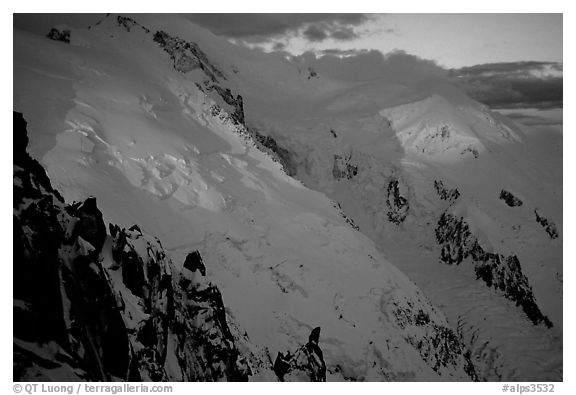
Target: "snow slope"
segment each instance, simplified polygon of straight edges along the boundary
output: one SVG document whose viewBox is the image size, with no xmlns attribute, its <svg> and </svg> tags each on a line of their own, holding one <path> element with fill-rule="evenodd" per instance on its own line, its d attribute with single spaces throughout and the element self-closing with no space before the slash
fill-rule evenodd
<svg viewBox="0 0 576 395">
<path fill-rule="evenodd" d="M 442 311 L 470 349 L 480 377 L 487 380 L 560 380 L 562 376 L 562 185 L 561 138 L 523 127 L 467 97 L 436 71 L 416 60 L 406 61 L 400 56 L 386 57 L 375 71 L 364 67 L 353 59 L 339 63 L 310 56 L 288 59 L 279 54 L 265 54 L 237 47 L 183 22 L 174 24 L 174 32 L 199 44 L 228 77 L 225 84 L 233 93 L 242 95 L 246 121 L 249 128 L 274 140 L 277 151 L 292 174 L 310 188 L 321 191 L 340 204 L 344 212 L 390 261 L 411 277 Z M 523 202 L 512 207 L 501 197 L 504 192 Z M 162 25 L 164 21 L 138 16 L 146 26 Z M 440 222 L 443 214 L 455 218 L 451 225 L 443 226 Z M 442 198 L 442 190 L 459 192 L 456 198 Z M 438 241 L 438 230 L 449 233 L 448 240 Z M 454 260 L 442 259 L 443 250 L 454 254 Z M 464 229 L 471 234 L 463 240 Z"/>
<path fill-rule="evenodd" d="M 306 81 L 275 79 L 293 66 L 281 58 L 273 58 L 234 47 L 176 17 L 141 17 L 140 24 L 112 15 L 90 29 L 72 30 L 69 43 L 14 31 L 14 107 L 27 118 L 30 137 L 29 153 L 43 164 L 53 185 L 69 203 L 95 196 L 106 223 L 112 222 L 126 229 L 136 223 L 146 233 L 160 239 L 178 274 L 189 252 L 199 250 L 203 256 L 208 278 L 219 287 L 241 353 L 253 363 L 252 380 L 269 380 L 273 360 L 277 353 L 299 348 L 315 326 L 322 329 L 319 345 L 323 352 L 329 380 L 468 380 L 476 378 L 466 349 L 443 313 L 431 305 L 424 293 L 392 264 L 370 238 L 352 228 L 333 201 L 287 175 L 278 159 L 254 140 L 254 136 L 234 115 L 240 103 L 217 88 L 238 90 L 251 87 L 253 95 L 259 96 L 258 78 L 268 72 L 263 84 L 270 92 L 281 87 L 295 103 Z M 349 87 L 337 81 L 324 87 L 319 85 L 318 100 Z M 164 39 L 160 42 L 155 32 L 162 29 L 172 36 L 197 42 L 200 48 Z M 234 78 L 234 69 L 251 72 L 248 77 Z M 107 258 L 102 255 L 104 271 L 109 269 Z M 224 52 L 230 60 L 224 64 Z M 266 84 L 274 79 L 274 88 Z"/>
<path fill-rule="evenodd" d="M 344 211 L 390 260 L 413 279 L 446 314 L 451 324 L 460 328 L 462 339 L 472 350 L 474 362 L 482 379 L 559 380 L 562 376 L 562 170 L 557 144 L 540 144 L 549 137 L 525 132 L 507 119 L 464 96 L 448 83 L 434 76 L 416 75 L 413 81 L 389 78 L 359 80 L 344 87 L 324 76 L 320 62 L 310 64 L 320 77 L 312 84 L 331 86 L 335 91 L 310 86 L 301 89 L 300 106 L 294 104 L 294 95 L 287 95 L 284 103 L 273 103 L 282 113 L 259 101 L 262 97 L 245 96 L 245 103 L 259 103 L 253 107 L 247 106 L 247 122 L 264 133 L 273 135 L 282 147 L 290 151 L 298 164 L 295 176 L 314 189 L 320 190 L 341 204 Z M 483 250 L 501 257 L 517 257 L 520 267 L 501 269 L 505 264 L 491 262 L 493 273 L 503 269 L 502 276 L 518 278 L 524 285 L 492 285 L 475 271 L 479 261 L 466 257 L 461 265 L 446 266 L 441 260 L 441 248 L 435 236 L 443 212 L 461 218 Z M 435 181 L 441 182 L 450 190 L 458 190 L 459 196 L 455 202 L 443 200 L 435 187 Z M 499 197 L 504 190 L 523 200 L 521 207 L 510 207 Z M 533 321 L 526 314 L 526 304 L 536 305 L 543 315 Z M 558 234 L 551 233 L 536 219 L 543 215 Z M 531 302 L 521 302 L 516 295 L 523 286 Z M 459 249 L 455 230 L 450 228 L 452 251 Z M 328 93 L 321 98 L 307 98 L 310 90 Z M 544 325 L 545 317 L 550 319 L 553 329 Z"/>
</svg>

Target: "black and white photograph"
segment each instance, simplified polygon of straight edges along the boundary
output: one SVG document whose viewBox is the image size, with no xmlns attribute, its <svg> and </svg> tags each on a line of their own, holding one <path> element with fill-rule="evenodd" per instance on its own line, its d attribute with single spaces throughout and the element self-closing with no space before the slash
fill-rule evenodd
<svg viewBox="0 0 576 395">
<path fill-rule="evenodd" d="M 4 279 L 12 288 L 12 380 L 6 393 L 107 392 L 95 382 L 133 383 L 136 392 L 147 392 L 144 382 L 498 382 L 491 392 L 559 392 L 564 379 L 564 318 L 563 253 L 563 12 L 439 12 L 386 12 L 359 13 L 308 12 L 304 3 L 294 12 L 229 12 L 226 6 L 197 13 L 193 3 L 179 6 L 183 13 L 147 12 L 118 13 L 12 12 L 12 123 L 13 210 L 12 245 L 12 275 Z M 49 382 L 81 384 L 44 387 Z"/>
</svg>

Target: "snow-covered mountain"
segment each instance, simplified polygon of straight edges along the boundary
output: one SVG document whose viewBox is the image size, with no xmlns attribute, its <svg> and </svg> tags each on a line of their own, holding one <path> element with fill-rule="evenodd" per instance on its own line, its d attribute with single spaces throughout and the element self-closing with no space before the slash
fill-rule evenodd
<svg viewBox="0 0 576 395">
<path fill-rule="evenodd" d="M 56 26 L 49 38 L 14 31 L 14 108 L 27 120 L 30 143 L 15 146 L 14 179 L 15 289 L 14 376 L 21 379 L 256 380 L 562 380 L 562 189 L 560 168 L 530 133 L 464 95 L 439 75 L 391 67 L 383 76 L 354 75 L 314 58 L 288 58 L 235 46 L 180 17 L 144 15 L 130 17 L 110 15 L 86 30 Z M 15 142 L 26 134 L 15 120 Z M 97 313 L 97 318 L 79 313 L 85 305 Z M 49 179 L 25 150 L 45 168 Z"/>
</svg>

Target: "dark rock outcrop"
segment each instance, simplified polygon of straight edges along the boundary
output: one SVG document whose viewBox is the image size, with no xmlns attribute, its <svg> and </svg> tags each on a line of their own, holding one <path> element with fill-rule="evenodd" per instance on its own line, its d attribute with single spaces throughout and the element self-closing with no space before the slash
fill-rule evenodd
<svg viewBox="0 0 576 395">
<path fill-rule="evenodd" d="M 542 226 L 551 239 L 555 239 L 558 238 L 558 231 L 556 226 L 554 223 L 543 216 L 542 217 L 536 208 L 534 211 L 536 217 L 536 221 Z"/>
<path fill-rule="evenodd" d="M 449 139 L 450 137 L 450 127 L 447 125 L 443 125 L 438 128 L 437 134 L 443 142 Z"/>
<path fill-rule="evenodd" d="M 244 117 L 242 107 L 242 98 L 238 95 L 238 99 L 240 104 L 234 112 L 241 115 L 230 114 L 218 104 L 213 104 L 209 109 L 210 114 L 214 117 L 218 117 L 223 122 L 234 126 L 234 132 L 238 135 L 246 142 L 253 145 L 261 151 L 269 155 L 270 158 L 281 165 L 284 172 L 289 176 L 296 176 L 298 169 L 297 155 L 292 151 L 279 144 L 273 136 L 260 133 L 257 129 L 252 127 L 248 128 L 239 121 L 244 121 Z M 231 94 L 228 89 L 226 95 Z M 214 89 L 215 85 L 213 87 L 208 89 Z"/>
<path fill-rule="evenodd" d="M 219 289 L 214 284 L 199 284 L 189 283 L 182 275 L 178 282 L 180 291 L 176 296 L 174 308 L 176 312 L 174 319 L 171 323 L 174 337 L 173 344 L 180 369 L 182 373 L 181 379 L 185 381 L 210 381 L 214 380 L 241 381 L 247 381 L 252 371 L 236 347 L 233 336 L 227 322 L 224 303 Z"/>
<path fill-rule="evenodd" d="M 527 277 L 522 272 L 521 265 L 516 255 L 507 256 L 500 254 L 485 251 L 471 232 L 468 225 L 462 217 L 458 218 L 446 212 L 440 217 L 435 233 L 437 241 L 441 248 L 441 261 L 451 265 L 458 265 L 468 258 L 473 262 L 476 278 L 481 280 L 489 287 L 502 292 L 503 296 L 515 302 L 535 325 L 542 323 L 548 327 L 552 327 L 552 322 L 540 311 Z"/>
<path fill-rule="evenodd" d="M 145 235 L 137 225 L 125 230 L 111 223 L 108 237 L 95 197 L 69 206 L 53 188 L 41 165 L 26 153 L 26 123 L 21 114 L 14 113 L 14 201 L 13 205 L 14 275 L 14 371 L 14 381 L 51 380 L 63 381 L 78 380 L 110 381 L 115 380 L 141 381 L 178 380 L 192 381 L 223 380 L 244 381 L 252 372 L 241 356 L 227 322 L 223 300 L 218 288 L 210 283 L 198 284 L 177 273 L 158 239 Z"/>
<path fill-rule="evenodd" d="M 308 74 L 307 79 L 309 80 L 314 79 L 318 79 L 320 78 L 317 72 L 311 67 L 309 67 L 308 70 Z"/>
<path fill-rule="evenodd" d="M 274 371 L 280 381 L 284 381 L 284 378 L 291 368 L 290 363 L 292 359 L 292 355 L 289 350 L 286 354 L 279 352 L 278 353 L 273 366 Z"/>
<path fill-rule="evenodd" d="M 275 139 L 272 136 L 260 134 L 257 130 L 251 128 L 250 131 L 256 143 L 260 148 L 264 148 L 265 151 L 269 151 L 276 160 L 282 165 L 284 170 L 287 175 L 292 176 L 296 175 L 297 171 L 297 164 L 292 153 L 287 149 L 279 145 Z"/>
<path fill-rule="evenodd" d="M 401 195 L 399 187 L 399 182 L 397 178 L 392 178 L 389 183 L 387 189 L 387 196 L 386 203 L 388 207 L 387 217 L 389 221 L 397 225 L 403 222 L 406 218 L 408 214 L 409 208 L 408 200 L 403 196 Z"/>
<path fill-rule="evenodd" d="M 223 73 L 216 67 L 212 65 L 205 53 L 200 48 L 195 42 L 189 42 L 178 37 L 172 36 L 164 31 L 158 31 L 153 35 L 153 40 L 159 44 L 165 52 L 169 54 L 173 62 L 173 67 L 178 71 L 184 73 L 200 68 L 213 82 L 217 82 L 219 78 L 226 79 Z"/>
<path fill-rule="evenodd" d="M 347 216 L 344 212 L 339 202 L 333 202 L 333 207 L 337 209 L 338 210 L 340 215 L 345 219 L 346 223 L 356 230 L 360 230 L 359 226 L 357 226 L 353 219 Z"/>
<path fill-rule="evenodd" d="M 461 155 L 464 155 L 468 153 L 469 152 L 475 159 L 479 158 L 479 153 L 477 149 L 473 147 L 469 146 L 470 147 L 466 147 L 461 153 Z"/>
<path fill-rule="evenodd" d="M 59 41 L 67 43 L 71 43 L 70 42 L 71 31 L 67 29 L 60 30 L 56 28 L 52 28 L 46 36 L 48 38 L 52 40 Z"/>
<path fill-rule="evenodd" d="M 224 101 L 226 103 L 231 106 L 234 110 L 230 115 L 234 123 L 238 125 L 245 125 L 245 119 L 243 103 L 243 99 L 241 95 L 234 96 L 231 91 L 227 88 L 225 89 L 220 86 L 216 84 L 213 84 L 208 81 L 205 88 L 209 91 L 214 89 L 218 94 Z"/>
<path fill-rule="evenodd" d="M 434 183 L 434 187 L 437 193 L 441 200 L 445 200 L 451 203 L 455 201 L 460 197 L 460 193 L 457 188 L 451 189 L 447 188 L 441 180 L 435 180 Z"/>
<path fill-rule="evenodd" d="M 415 312 L 411 309 L 396 307 L 394 313 L 396 322 L 400 327 L 404 329 L 410 326 L 420 328 L 420 331 L 406 331 L 410 334 L 407 339 L 410 344 L 418 351 L 425 362 L 435 371 L 441 375 L 442 368 L 458 367 L 463 363 L 465 371 L 473 381 L 479 380 L 470 357 L 471 353 L 466 349 L 452 329 L 433 323 L 428 314 L 422 310 Z"/>
<path fill-rule="evenodd" d="M 88 242 L 98 251 L 102 249 L 106 236 L 106 226 L 103 220 L 102 214 L 96 204 L 96 198 L 90 197 L 83 202 L 77 202 L 67 207 L 68 213 L 74 217 L 78 218 L 74 228 L 73 235 L 78 235 Z"/>
<path fill-rule="evenodd" d="M 138 27 L 139 28 L 146 33 L 150 33 L 149 29 L 141 25 L 133 19 L 131 18 L 118 15 L 116 19 L 118 26 L 122 27 L 128 32 L 130 32 L 134 27 Z"/>
<path fill-rule="evenodd" d="M 500 194 L 499 199 L 504 201 L 508 206 L 513 207 L 519 207 L 523 205 L 523 204 L 522 200 L 521 200 L 512 194 L 512 193 L 502 189 Z"/>
<path fill-rule="evenodd" d="M 319 345 L 320 327 L 317 327 L 312 330 L 307 343 L 299 348 L 293 354 L 289 351 L 285 353 L 279 352 L 276 358 L 273 369 L 280 381 L 291 381 L 294 379 L 300 381 L 304 375 L 309 381 L 317 382 L 326 381 L 326 365 L 323 357 L 323 353 Z"/>
<path fill-rule="evenodd" d="M 334 179 L 338 180 L 345 179 L 349 180 L 358 174 L 358 166 L 352 165 L 352 155 L 342 156 L 335 153 L 332 172 Z"/>
<path fill-rule="evenodd" d="M 196 250 L 188 254 L 186 257 L 183 267 L 188 270 L 192 272 L 196 272 L 197 270 L 203 275 L 201 276 L 206 276 L 206 269 L 199 251 Z"/>
<path fill-rule="evenodd" d="M 40 371 L 48 378 L 51 374 L 43 361 L 46 353 L 35 353 L 26 347 L 31 343 L 48 344 L 53 356 L 50 366 L 61 368 L 64 364 L 59 360 L 65 360 L 67 368 L 80 379 L 91 380 L 110 380 L 114 377 L 128 378 L 130 359 L 130 345 L 115 297 L 99 259 L 99 251 L 80 235 L 81 231 L 76 230 L 83 219 L 69 213 L 63 199 L 55 193 L 42 167 L 26 153 L 22 151 L 23 145 L 19 143 L 15 147 L 14 186 L 14 220 L 13 224 L 14 236 L 14 380 L 35 379 Z M 16 141 L 23 142 L 26 131 L 22 116 L 15 113 L 14 132 Z"/>
<path fill-rule="evenodd" d="M 13 112 L 13 162 L 15 167 L 14 172 L 18 174 L 18 180 L 15 184 L 13 190 L 14 204 L 21 204 L 24 196 L 37 198 L 41 197 L 45 194 L 51 194 L 60 202 L 65 202 L 60 193 L 53 188 L 47 175 L 42 166 L 28 154 L 26 150 L 29 140 L 27 134 L 27 123 L 21 113 Z"/>
</svg>

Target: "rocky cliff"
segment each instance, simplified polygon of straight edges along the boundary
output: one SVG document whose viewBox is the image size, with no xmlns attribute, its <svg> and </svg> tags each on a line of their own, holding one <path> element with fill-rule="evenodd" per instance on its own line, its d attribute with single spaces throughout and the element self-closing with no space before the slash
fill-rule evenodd
<svg viewBox="0 0 576 395">
<path fill-rule="evenodd" d="M 248 364 L 241 356 L 227 322 L 223 299 L 218 288 L 203 278 L 205 271 L 187 265 L 182 273 L 177 272 L 158 239 L 142 232 L 136 224 L 127 230 L 110 223 L 108 234 L 95 198 L 91 197 L 82 202 L 68 204 L 52 186 L 41 165 L 27 154 L 26 122 L 20 112 L 14 115 L 14 380 L 127 380 L 132 381 L 187 380 L 224 380 L 245 381 L 252 372 Z M 197 251 L 192 256 L 202 259 Z"/>
</svg>

